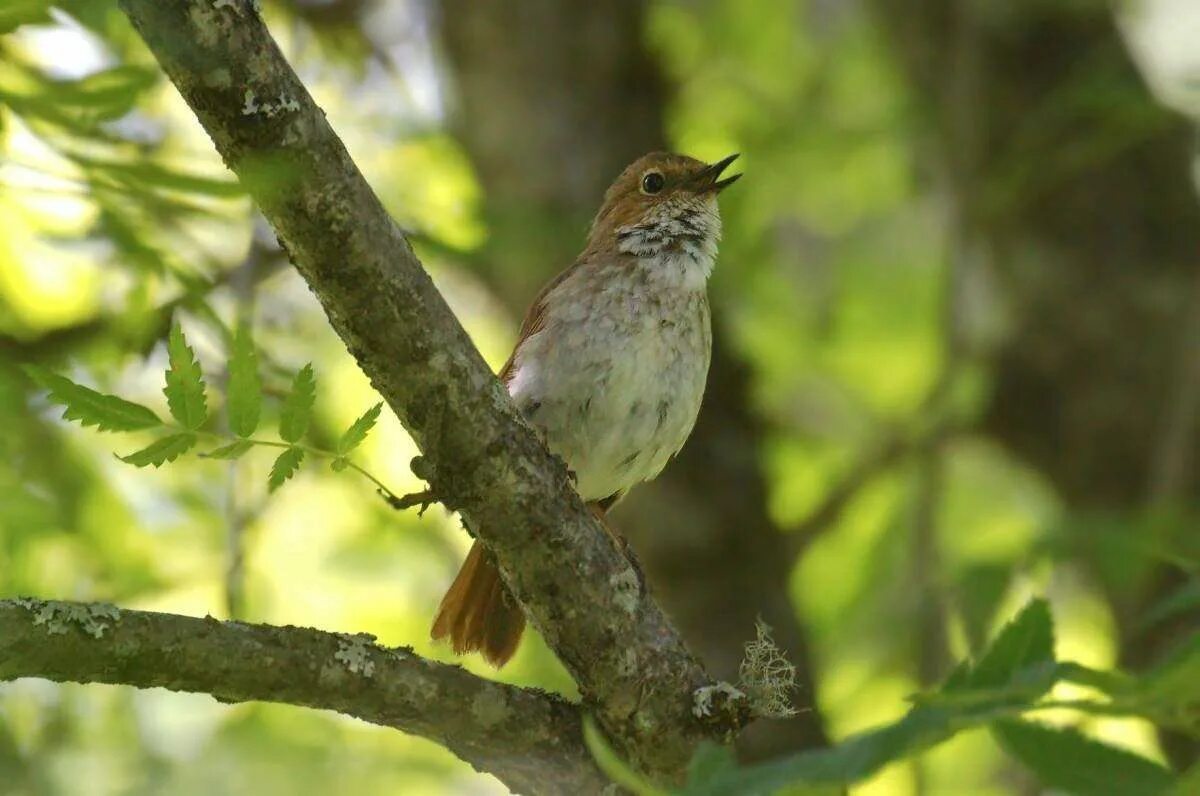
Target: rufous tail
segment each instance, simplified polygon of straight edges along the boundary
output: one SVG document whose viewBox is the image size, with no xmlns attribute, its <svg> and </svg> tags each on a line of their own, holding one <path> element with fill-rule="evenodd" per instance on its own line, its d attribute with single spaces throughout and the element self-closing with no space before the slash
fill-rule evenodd
<svg viewBox="0 0 1200 796">
<path fill-rule="evenodd" d="M 434 641 L 448 637 L 456 654 L 479 651 L 487 661 L 498 668 L 503 666 L 515 652 L 525 625 L 524 612 L 509 593 L 488 553 L 476 541 L 441 603 L 430 633 Z"/>
</svg>

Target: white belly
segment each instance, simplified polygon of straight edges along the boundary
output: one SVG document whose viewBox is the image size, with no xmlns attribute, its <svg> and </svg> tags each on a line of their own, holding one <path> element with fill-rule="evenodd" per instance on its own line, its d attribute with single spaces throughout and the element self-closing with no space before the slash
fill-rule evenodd
<svg viewBox="0 0 1200 796">
<path fill-rule="evenodd" d="M 525 340 L 519 350 L 508 389 L 530 422 L 543 432 L 548 448 L 562 458 L 576 475 L 578 492 L 587 500 L 603 500 L 657 475 L 688 438 L 699 412 L 709 363 L 711 339 L 709 311 L 703 290 L 683 289 L 657 293 L 654 301 L 643 300 L 645 285 L 630 272 L 594 291 L 582 278 L 576 286 L 564 281 L 562 298 L 581 298 L 559 305 L 567 309 L 550 314 L 543 329 Z"/>
</svg>

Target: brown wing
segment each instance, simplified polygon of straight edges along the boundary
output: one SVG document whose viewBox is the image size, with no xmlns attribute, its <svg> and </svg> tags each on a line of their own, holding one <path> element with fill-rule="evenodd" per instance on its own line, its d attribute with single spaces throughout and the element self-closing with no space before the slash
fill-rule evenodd
<svg viewBox="0 0 1200 796">
<path fill-rule="evenodd" d="M 527 312 L 520 329 L 518 339 L 510 356 L 498 374 L 500 380 L 507 385 L 512 376 L 512 371 L 517 351 L 525 340 L 544 328 L 546 317 L 546 299 L 549 293 L 562 282 L 565 278 L 579 267 L 583 260 L 578 260 L 547 283 L 538 293 Z"/>
</svg>

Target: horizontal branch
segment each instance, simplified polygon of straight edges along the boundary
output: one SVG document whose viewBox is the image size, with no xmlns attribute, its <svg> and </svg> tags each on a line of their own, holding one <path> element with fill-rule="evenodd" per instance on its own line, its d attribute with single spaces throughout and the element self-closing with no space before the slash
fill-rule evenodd
<svg viewBox="0 0 1200 796">
<path fill-rule="evenodd" d="M 705 739 L 725 740 L 737 727 L 745 705 L 725 703 L 697 711 L 694 694 L 712 682 L 641 584 L 627 557 L 577 496 L 562 463 L 550 455 L 510 401 L 317 106 L 281 53 L 249 0 L 119 0 L 121 6 L 207 132 L 223 158 L 250 193 L 325 310 L 333 327 L 423 452 L 421 471 L 443 503 L 460 513 L 496 559 L 506 581 L 556 654 L 575 678 L 587 703 L 620 752 L 642 770 L 666 780 L 679 781 L 694 750 Z"/>
<path fill-rule="evenodd" d="M 437 741 L 478 769 L 493 774 L 513 791 L 524 793 L 598 793 L 608 784 L 584 745 L 579 709 L 567 701 L 540 691 L 493 682 L 456 667 L 425 660 L 407 648 L 387 649 L 374 644 L 370 636 L 337 634 L 304 628 L 258 625 L 121 609 L 106 605 L 20 599 L 0 601 L 0 681 L 33 676 L 60 682 L 104 683 L 210 694 L 222 702 L 266 701 L 330 710 Z"/>
</svg>

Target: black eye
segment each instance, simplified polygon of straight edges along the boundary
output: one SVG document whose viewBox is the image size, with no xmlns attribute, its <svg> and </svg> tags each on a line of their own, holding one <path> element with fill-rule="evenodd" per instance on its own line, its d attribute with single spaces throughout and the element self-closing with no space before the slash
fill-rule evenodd
<svg viewBox="0 0 1200 796">
<path fill-rule="evenodd" d="M 656 171 L 650 171 L 643 176 L 642 183 L 642 191 L 648 194 L 655 194 L 662 190 L 665 184 L 665 179 L 663 175 Z"/>
</svg>

